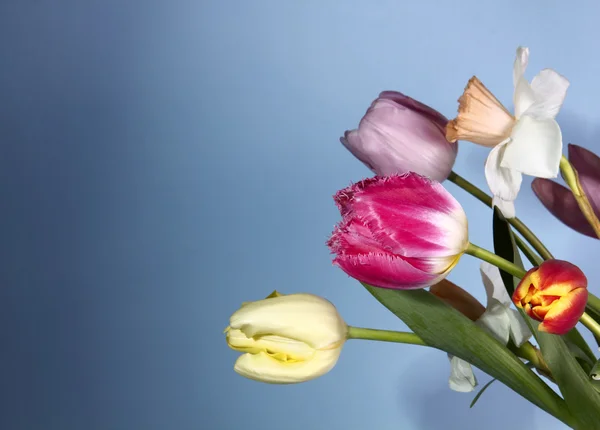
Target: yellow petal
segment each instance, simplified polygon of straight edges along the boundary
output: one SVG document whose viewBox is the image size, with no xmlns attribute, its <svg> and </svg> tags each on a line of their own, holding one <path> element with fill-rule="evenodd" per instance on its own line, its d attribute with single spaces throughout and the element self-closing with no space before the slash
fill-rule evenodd
<svg viewBox="0 0 600 430">
<path fill-rule="evenodd" d="M 245 354 L 239 357 L 235 365 L 234 370 L 239 374 L 250 379 L 267 383 L 278 384 L 288 384 L 304 382 L 319 377 L 331 370 L 335 365 L 341 352 L 341 347 L 324 351 L 317 351 L 312 359 L 308 361 L 288 363 L 278 360 L 264 352 L 256 354 Z"/>
</svg>

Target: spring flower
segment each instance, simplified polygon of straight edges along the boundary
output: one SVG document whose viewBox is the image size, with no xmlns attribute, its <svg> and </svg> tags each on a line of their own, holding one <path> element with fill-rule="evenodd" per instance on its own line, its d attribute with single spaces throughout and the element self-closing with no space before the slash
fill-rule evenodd
<svg viewBox="0 0 600 430">
<path fill-rule="evenodd" d="M 485 308 L 476 299 L 463 289 L 446 280 L 432 286 L 430 292 L 458 310 L 482 328 L 486 330 L 500 342 L 506 345 L 510 338 L 517 346 L 521 346 L 530 338 L 532 334 L 527 325 L 517 310 L 510 308 L 511 300 L 505 288 L 498 268 L 484 261 L 480 267 L 481 274 L 487 297 L 487 307 Z M 475 376 L 469 363 L 457 357 L 449 355 L 451 367 L 451 375 L 449 381 L 449 385 L 452 390 L 460 392 L 471 392 L 477 384 Z"/>
<path fill-rule="evenodd" d="M 411 171 L 418 173 L 440 182 L 447 178 L 454 164 L 458 149 L 457 142 L 450 143 L 445 138 L 445 127 L 449 120 L 441 114 L 428 106 L 401 93 L 392 91 L 383 91 L 371 105 L 360 122 L 358 129 L 347 131 L 340 140 L 349 151 L 375 173 L 380 176 L 405 173 Z"/>
<path fill-rule="evenodd" d="M 580 233 L 596 239 L 599 239 L 581 211 L 571 191 L 565 187 L 548 179 L 536 178 L 532 184 L 533 190 L 545 207 L 557 218 L 565 224 Z M 580 183 L 596 215 L 600 217 L 600 157 L 588 150 L 576 145 L 568 144 L 568 159 L 578 173 Z"/>
<path fill-rule="evenodd" d="M 528 48 L 518 47 L 513 73 L 515 111 L 513 116 L 475 76 L 471 79 L 459 101 L 459 110 L 457 118 L 449 122 L 446 131 L 448 141 L 465 140 L 492 148 L 485 164 L 485 174 L 488 185 L 493 194 L 493 202 L 508 219 L 515 216 L 514 202 L 520 189 L 523 174 L 544 178 L 553 178 L 557 176 L 562 152 L 562 136 L 560 128 L 554 118 L 558 113 L 566 95 L 569 81 L 552 69 L 543 69 L 530 83 L 523 77 L 528 63 L 529 52 Z"/>
<path fill-rule="evenodd" d="M 568 262 L 559 260 L 546 260 L 539 266 L 529 270 L 523 278 L 514 292 L 512 299 L 516 306 L 523 309 L 532 318 L 541 322 L 537 330 L 554 334 L 565 334 L 575 326 L 585 310 L 588 296 L 586 277 L 578 267 Z"/>
<path fill-rule="evenodd" d="M 350 276 L 362 282 L 378 287 L 402 289 L 412 289 L 426 287 L 445 278 L 468 247 L 467 217 L 460 204 L 438 183 L 415 173 L 408 173 L 400 176 L 378 177 L 364 180 L 338 192 L 334 197 L 343 219 L 336 227 L 327 244 L 333 253 L 338 255 L 332 261 Z"/>
<path fill-rule="evenodd" d="M 251 379 L 267 383 L 284 384 L 304 382 L 321 376 L 333 368 L 338 359 L 347 334 L 347 326 L 333 305 L 323 298 L 309 294 L 300 294 L 282 295 L 275 292 L 263 300 L 246 303 L 230 317 L 230 326 L 226 329 L 228 345 L 233 349 L 245 353 L 237 359 L 234 370 L 241 375 Z"/>
</svg>

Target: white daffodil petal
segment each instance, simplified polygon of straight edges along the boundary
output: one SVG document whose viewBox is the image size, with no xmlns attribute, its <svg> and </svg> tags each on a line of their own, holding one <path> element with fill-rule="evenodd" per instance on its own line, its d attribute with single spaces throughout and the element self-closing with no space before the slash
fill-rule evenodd
<svg viewBox="0 0 600 430">
<path fill-rule="evenodd" d="M 482 262 L 480 266 L 480 270 L 487 297 L 487 307 L 491 306 L 494 300 L 499 302 L 506 306 L 510 306 L 512 302 L 507 292 L 499 270 L 497 267 L 487 262 Z"/>
<path fill-rule="evenodd" d="M 525 72 L 528 65 L 529 51 L 528 47 L 518 47 L 516 52 L 516 56 L 513 68 L 513 83 L 516 88 L 518 82 L 523 76 Z"/>
<path fill-rule="evenodd" d="M 491 191 L 494 196 L 494 205 L 499 207 L 505 217 L 512 218 L 515 216 L 513 202 L 516 198 L 520 189 L 522 181 L 522 176 L 520 172 L 504 167 L 500 165 L 507 147 L 510 143 L 510 139 L 493 148 L 489 154 L 485 164 L 485 172 L 486 180 Z"/>
<path fill-rule="evenodd" d="M 519 347 L 529 340 L 531 338 L 532 334 L 527 323 L 522 316 L 517 310 L 513 309 L 507 309 L 507 313 L 510 323 L 510 335 L 514 343 Z"/>
<path fill-rule="evenodd" d="M 341 347 L 323 351 L 317 351 L 314 357 L 310 361 L 290 362 L 286 362 L 278 360 L 265 352 L 261 352 L 257 354 L 244 354 L 239 357 L 235 363 L 234 370 L 239 374 L 243 376 L 257 381 L 275 384 L 288 384 L 304 382 L 322 376 L 334 367 L 341 353 Z"/>
<path fill-rule="evenodd" d="M 510 332 L 510 322 L 506 307 L 501 303 L 494 300 L 492 305 L 486 309 L 483 315 L 474 323 L 485 329 L 504 345 L 506 345 L 508 341 Z"/>
<path fill-rule="evenodd" d="M 531 88 L 535 96 L 535 102 L 527 109 L 525 113 L 539 119 L 554 119 L 558 113 L 566 96 L 567 90 L 570 84 L 567 79 L 552 69 L 544 69 L 538 75 L 534 77 L 531 83 Z"/>
<path fill-rule="evenodd" d="M 504 150 L 499 150 L 500 154 L 498 159 L 500 168 L 512 170 L 532 176 L 544 178 L 555 178 L 558 174 L 560 161 L 562 154 L 562 136 L 560 128 L 554 119 L 537 119 L 527 114 L 521 117 L 513 129 L 511 136 L 511 142 L 505 146 Z"/>
<path fill-rule="evenodd" d="M 449 388 L 458 392 L 471 392 L 477 384 L 477 381 L 472 369 L 471 365 L 467 362 L 455 356 L 448 355 L 449 361 L 450 359 L 451 372 L 449 380 Z"/>
<path fill-rule="evenodd" d="M 528 81 L 525 79 L 524 74 L 527 67 L 529 54 L 528 48 L 522 47 L 518 47 L 513 69 L 513 82 L 515 90 L 514 89 L 513 101 L 515 108 L 515 118 L 519 118 L 527 109 L 536 102 L 535 94 Z"/>
</svg>

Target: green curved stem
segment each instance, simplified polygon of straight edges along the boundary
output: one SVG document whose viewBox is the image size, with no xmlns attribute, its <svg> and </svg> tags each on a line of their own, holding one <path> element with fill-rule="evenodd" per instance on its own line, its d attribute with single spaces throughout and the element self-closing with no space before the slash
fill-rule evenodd
<svg viewBox="0 0 600 430">
<path fill-rule="evenodd" d="M 560 163 L 560 170 L 565 181 L 570 188 L 582 213 L 598 237 L 600 238 L 600 221 L 596 215 L 580 183 L 578 174 L 566 157 L 562 156 Z"/>
<path fill-rule="evenodd" d="M 383 330 L 355 327 L 349 326 L 347 335 L 348 339 L 358 339 L 382 341 L 428 346 L 418 335 L 410 332 L 403 332 Z"/>
<path fill-rule="evenodd" d="M 522 221 L 517 218 L 506 219 L 532 246 L 544 260 L 552 259 L 553 257 L 550 252 L 537 237 Z M 449 175 L 448 179 L 459 187 L 466 191 L 491 208 L 492 206 L 492 197 L 476 186 L 453 171 Z M 525 254 L 527 252 L 519 246 Z M 519 245 L 518 240 L 517 243 Z"/>
<path fill-rule="evenodd" d="M 523 278 L 526 273 L 526 271 L 518 266 L 507 260 L 485 249 L 471 243 L 469 243 L 466 253 L 489 263 L 514 276 L 520 279 Z"/>
<path fill-rule="evenodd" d="M 600 338 L 600 324 L 593 319 L 588 313 L 584 312 L 579 321 L 587 328 L 593 333 L 596 338 Z"/>
</svg>

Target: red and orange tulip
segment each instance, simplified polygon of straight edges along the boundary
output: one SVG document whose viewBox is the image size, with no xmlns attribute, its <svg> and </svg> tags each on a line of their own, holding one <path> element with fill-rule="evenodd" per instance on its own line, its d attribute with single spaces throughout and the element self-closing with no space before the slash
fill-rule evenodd
<svg viewBox="0 0 600 430">
<path fill-rule="evenodd" d="M 568 262 L 559 260 L 547 260 L 538 267 L 533 268 L 527 272 L 514 292 L 512 299 L 516 306 L 523 309 L 532 318 L 542 322 L 537 328 L 541 331 L 556 334 L 565 334 L 575 326 L 585 310 L 588 296 L 586 277 L 578 267 Z"/>
</svg>

